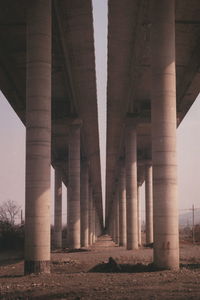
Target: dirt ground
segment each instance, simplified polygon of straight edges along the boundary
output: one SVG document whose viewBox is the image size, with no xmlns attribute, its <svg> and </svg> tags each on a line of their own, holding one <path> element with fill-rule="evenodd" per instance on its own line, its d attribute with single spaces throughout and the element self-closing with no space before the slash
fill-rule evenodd
<svg viewBox="0 0 200 300">
<path fill-rule="evenodd" d="M 0 299 L 71 299 L 75 300 L 102 299 L 163 299 L 194 299 L 196 300 L 200 299 L 200 245 L 193 245 L 188 242 L 180 242 L 181 266 L 180 271 L 154 271 L 147 265 L 152 262 L 152 249 L 146 248 L 141 248 L 140 250 L 128 251 L 121 247 L 117 247 L 108 236 L 103 236 L 87 251 L 68 253 L 67 250 L 62 252 L 52 252 L 52 259 L 51 274 L 37 276 L 33 275 L 23 276 L 23 260 L 21 254 L 12 252 L 0 253 Z M 108 263 L 110 256 L 116 261 Z"/>
</svg>

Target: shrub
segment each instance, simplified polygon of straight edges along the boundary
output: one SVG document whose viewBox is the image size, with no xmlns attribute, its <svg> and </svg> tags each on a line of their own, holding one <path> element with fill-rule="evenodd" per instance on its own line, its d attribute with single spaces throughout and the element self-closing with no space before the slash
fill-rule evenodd
<svg viewBox="0 0 200 300">
<path fill-rule="evenodd" d="M 24 245 L 24 226 L 22 225 L 14 225 L 9 222 L 5 221 L 0 221 L 0 250 L 9 250 L 13 249 L 14 250 L 18 250 L 23 249 Z"/>
</svg>

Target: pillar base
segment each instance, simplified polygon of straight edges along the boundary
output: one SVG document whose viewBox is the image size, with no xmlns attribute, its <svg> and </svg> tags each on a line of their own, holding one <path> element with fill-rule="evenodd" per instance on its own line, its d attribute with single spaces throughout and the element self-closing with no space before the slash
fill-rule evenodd
<svg viewBox="0 0 200 300">
<path fill-rule="evenodd" d="M 34 273 L 35 274 L 46 273 L 50 273 L 50 261 L 25 261 L 24 264 L 24 274 L 26 275 Z"/>
<path fill-rule="evenodd" d="M 157 264 L 153 262 L 152 265 L 152 269 L 155 271 L 163 271 L 167 270 L 174 271 L 179 271 L 180 267 L 180 266 L 179 264 L 175 266 L 169 266 Z"/>
<path fill-rule="evenodd" d="M 125 250 L 138 250 L 139 249 L 138 246 L 130 247 L 132 246 L 127 246 L 127 249 Z"/>
<path fill-rule="evenodd" d="M 126 243 L 124 243 L 120 242 L 119 245 L 119 247 L 126 247 Z"/>
</svg>

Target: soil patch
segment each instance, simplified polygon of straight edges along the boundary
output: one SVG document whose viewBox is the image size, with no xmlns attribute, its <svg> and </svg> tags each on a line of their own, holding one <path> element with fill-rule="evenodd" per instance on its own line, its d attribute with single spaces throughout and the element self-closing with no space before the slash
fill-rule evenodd
<svg viewBox="0 0 200 300">
<path fill-rule="evenodd" d="M 155 271 L 151 269 L 153 249 L 149 248 L 142 248 L 138 250 L 127 250 L 122 247 L 117 247 L 113 242 L 109 236 L 102 236 L 88 251 L 68 252 L 52 252 L 51 274 L 23 276 L 23 265 L 22 254 L 14 252 L 6 253 L 0 253 L 0 299 L 71 299 L 76 300 L 119 299 L 123 300 L 130 299 L 195 299 L 200 299 L 200 246 L 187 243 L 180 244 L 181 263 L 181 267 L 179 271 Z"/>
</svg>

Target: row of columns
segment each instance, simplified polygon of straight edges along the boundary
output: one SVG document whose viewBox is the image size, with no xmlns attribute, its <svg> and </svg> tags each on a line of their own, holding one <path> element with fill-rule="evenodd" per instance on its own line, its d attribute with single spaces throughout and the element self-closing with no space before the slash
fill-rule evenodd
<svg viewBox="0 0 200 300">
<path fill-rule="evenodd" d="M 110 224 L 110 233 L 112 236 L 114 241 L 121 246 L 126 246 L 127 250 L 138 249 L 138 247 L 142 245 L 141 226 L 141 209 L 140 188 L 141 184 L 137 183 L 136 195 L 136 199 L 134 198 L 135 204 L 137 216 L 136 217 L 136 221 L 134 224 L 135 228 L 133 236 L 127 234 L 129 230 L 130 222 L 127 217 L 129 208 L 127 200 L 126 191 L 126 178 L 127 178 L 124 165 L 121 159 L 121 168 L 120 173 L 119 188 L 116 188 L 117 192 L 114 199 L 113 204 L 113 213 Z M 145 165 L 145 192 L 146 214 L 146 245 L 153 243 L 153 205 L 152 182 L 152 167 L 149 161 Z"/>
<path fill-rule="evenodd" d="M 27 71 L 26 90 L 26 193 L 25 216 L 25 261 L 24 268 L 25 274 L 34 273 L 46 273 L 50 272 L 50 226 L 51 222 L 50 211 L 50 178 L 51 156 L 51 84 L 52 54 L 52 11 L 52 0 L 36 0 L 29 3 L 27 10 L 27 63 L 26 67 Z M 81 167 L 80 156 L 80 131 L 81 123 L 75 119 L 69 129 L 68 160 L 68 175 L 69 181 L 67 189 L 68 193 L 67 216 L 68 247 L 75 248 L 86 247 L 94 242 L 98 234 L 100 234 L 100 224 L 99 217 L 96 211 L 95 201 L 91 184 L 89 186 L 89 167 L 85 161 Z M 55 220 L 54 241 L 57 248 L 62 247 L 62 182 L 61 171 L 58 165 L 55 169 Z"/>
<path fill-rule="evenodd" d="M 147 166 L 145 171 L 146 183 L 146 229 L 146 243 L 154 242 L 154 265 L 161 268 L 179 269 L 179 263 L 178 215 L 177 200 L 177 177 L 176 146 L 176 84 L 175 61 L 175 0 L 153 0 L 152 5 L 151 56 L 152 83 L 151 86 L 151 117 L 152 139 L 152 152 L 153 180 L 152 179 L 152 166 Z M 140 242 L 140 234 L 137 229 L 140 225 L 138 213 L 137 190 L 137 158 L 136 125 L 134 119 L 129 119 L 126 124 L 125 155 L 126 191 L 126 235 L 127 249 L 137 249 Z M 125 225 L 124 221 L 120 221 L 120 226 L 124 228 L 119 229 L 121 236 L 119 240 L 124 239 L 125 231 Z M 123 180 L 120 180 L 120 188 L 123 187 L 123 194 L 121 191 L 119 203 L 123 203 L 125 189 Z M 122 220 L 124 220 L 125 213 L 120 211 Z M 124 174 L 123 167 L 120 174 Z M 154 224 L 152 227 L 152 218 Z M 153 215 L 152 212 L 152 204 L 153 206 Z M 153 203 L 151 200 L 153 195 Z"/>
<path fill-rule="evenodd" d="M 27 74 L 26 97 L 26 191 L 25 238 L 25 273 L 40 272 L 50 272 L 50 174 L 51 152 L 51 42 L 52 38 L 51 27 L 51 0 L 35 0 L 28 6 L 27 23 Z M 152 152 L 153 178 L 154 258 L 154 262 L 156 266 L 167 268 L 178 268 L 179 261 L 177 200 L 176 191 L 177 187 L 176 170 L 176 91 L 175 68 L 175 5 L 174 0 L 153 0 L 153 7 L 151 43 L 152 55 L 152 100 L 151 104 L 152 114 Z M 126 237 L 128 249 L 138 249 L 138 215 L 137 192 L 137 171 L 136 130 L 135 125 L 130 120 L 127 125 L 126 150 L 126 218 L 127 222 Z M 68 221 L 69 242 L 74 248 L 79 247 L 81 242 L 80 231 L 80 148 L 80 130 L 77 123 L 70 130 L 69 156 Z M 117 206 L 114 210 L 118 216 L 119 206 L 124 207 L 123 201 L 119 198 Z M 92 223 L 91 217 L 89 223 L 96 224 L 97 215 L 95 212 Z M 89 206 L 89 211 L 94 211 L 95 200 Z M 125 235 L 124 230 L 120 229 L 123 239 Z M 116 225 L 122 223 L 117 221 Z M 89 239 L 94 240 L 95 236 Z M 125 194 L 120 191 L 120 195 Z"/>
<path fill-rule="evenodd" d="M 75 177 L 80 177 L 80 197 L 76 197 L 76 201 L 73 201 L 68 190 L 68 194 L 67 209 L 68 213 L 67 220 L 67 247 L 74 249 L 78 249 L 81 247 L 87 247 L 92 244 L 96 241 L 96 237 L 100 234 L 100 227 L 98 215 L 96 213 L 93 192 L 91 184 L 89 182 L 89 168 L 88 164 L 85 159 L 81 164 L 81 171 L 76 173 Z M 54 218 L 54 230 L 53 243 L 55 248 L 58 249 L 62 248 L 62 183 L 62 179 L 60 170 L 59 166 L 55 168 L 55 195 Z M 74 189 L 71 188 L 71 192 L 77 192 L 77 187 L 74 187 Z M 73 212 L 72 217 L 71 219 L 71 213 Z"/>
</svg>

